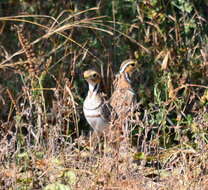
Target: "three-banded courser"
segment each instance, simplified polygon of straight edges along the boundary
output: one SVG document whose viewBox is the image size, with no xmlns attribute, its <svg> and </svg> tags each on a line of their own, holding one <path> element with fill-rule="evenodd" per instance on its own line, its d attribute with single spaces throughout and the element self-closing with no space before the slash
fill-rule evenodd
<svg viewBox="0 0 208 190">
<path fill-rule="evenodd" d="M 88 83 L 89 88 L 87 96 L 84 101 L 83 108 L 84 114 L 86 119 L 89 124 L 94 130 L 97 133 L 103 132 L 105 128 L 109 125 L 110 117 L 110 108 L 108 104 L 105 100 L 103 96 L 100 88 L 101 80 L 101 76 L 97 71 L 90 69 L 91 70 L 86 70 L 84 73 L 84 78 Z"/>
<path fill-rule="evenodd" d="M 135 103 L 136 99 L 136 95 L 132 87 L 132 83 L 131 79 L 132 75 L 136 70 L 137 68 L 137 64 L 136 60 L 130 59 L 123 61 L 120 67 L 119 73 L 117 75 L 114 83 L 114 91 L 112 95 L 110 100 L 110 104 L 117 115 L 117 117 L 122 117 L 122 119 L 127 116 L 130 110 Z"/>
</svg>

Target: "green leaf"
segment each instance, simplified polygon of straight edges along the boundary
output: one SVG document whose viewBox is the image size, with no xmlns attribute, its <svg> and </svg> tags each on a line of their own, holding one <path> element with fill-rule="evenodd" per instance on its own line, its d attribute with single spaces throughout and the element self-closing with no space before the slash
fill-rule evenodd
<svg viewBox="0 0 208 190">
<path fill-rule="evenodd" d="M 144 152 L 139 152 L 135 154 L 134 155 L 134 159 L 137 160 L 143 160 L 147 157 L 146 156 Z"/>
<path fill-rule="evenodd" d="M 70 187 L 63 184 L 57 183 L 52 183 L 54 184 L 50 184 L 45 187 L 44 190 L 72 190 Z"/>
<path fill-rule="evenodd" d="M 77 181 L 76 174 L 72 171 L 68 171 L 64 172 L 64 175 L 63 175 L 66 179 L 70 185 L 75 185 Z"/>
</svg>

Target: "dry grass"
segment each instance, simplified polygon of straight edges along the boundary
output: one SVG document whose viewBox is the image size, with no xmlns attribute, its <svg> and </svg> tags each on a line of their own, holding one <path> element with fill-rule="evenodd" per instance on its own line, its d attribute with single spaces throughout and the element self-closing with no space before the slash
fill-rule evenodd
<svg viewBox="0 0 208 190">
<path fill-rule="evenodd" d="M 183 13 L 183 19 L 177 20 L 177 15 L 165 17 L 161 14 L 156 16 L 147 22 L 144 22 L 146 12 L 138 12 L 137 18 L 141 26 L 141 32 L 145 37 L 137 41 L 131 35 L 135 29 L 138 33 L 140 28 L 137 22 L 130 25 L 114 21 L 106 21 L 104 16 L 82 16 L 100 10 L 95 7 L 72 14 L 67 11 L 61 12 L 56 18 L 45 15 L 22 15 L 10 17 L 0 17 L 0 21 L 12 24 L 24 23 L 24 30 L 13 29 L 20 44 L 21 48 L 11 53 L 5 46 L 0 47 L 2 59 L 0 65 L 1 73 L 4 79 L 0 87 L 0 189 L 13 189 L 20 190 L 33 189 L 59 189 L 75 189 L 136 190 L 169 190 L 173 189 L 188 190 L 208 190 L 208 162 L 207 130 L 208 126 L 207 101 L 208 101 L 206 45 L 200 42 L 190 45 L 192 41 L 197 41 L 198 37 L 205 40 L 196 27 L 190 41 L 178 27 L 184 27 L 189 15 Z M 127 39 L 138 48 L 132 53 L 142 64 L 140 73 L 141 77 L 135 82 L 139 99 L 134 111 L 128 119 L 128 129 L 129 136 L 122 137 L 115 128 L 116 124 L 112 122 L 110 129 L 99 143 L 97 149 L 91 146 L 93 143 L 82 112 L 82 105 L 85 94 L 85 85 L 81 78 L 82 71 L 88 67 L 99 67 L 104 79 L 104 87 L 109 94 L 117 65 L 112 64 L 113 56 L 110 48 L 112 37 L 115 46 Z M 157 20 L 167 19 L 172 22 L 170 32 L 166 34 Z M 101 48 L 90 48 L 89 34 L 95 36 L 97 41 L 101 43 Z M 204 20 L 195 13 L 192 19 L 196 19 L 199 25 L 203 25 Z M 115 28 L 117 25 L 129 28 L 126 33 Z M 33 34 L 28 26 L 36 27 L 38 37 Z M 79 35 L 85 30 L 83 41 L 78 41 Z M 187 46 L 186 52 L 182 47 L 185 42 Z M 169 46 L 169 39 L 174 45 Z M 156 63 L 153 70 L 152 62 Z M 110 40 L 110 46 L 106 45 Z M 118 43 L 114 40 L 118 38 Z M 174 36 L 171 32 L 175 31 Z"/>
<path fill-rule="evenodd" d="M 1 177 L 1 184 L 4 189 L 42 189 L 49 184 L 56 185 L 61 189 L 61 183 L 73 189 L 206 189 L 207 185 L 206 173 L 207 167 L 207 146 L 198 152 L 192 149 L 185 147 L 176 147 L 169 150 L 162 151 L 149 161 L 149 158 L 144 158 L 141 160 L 133 159 L 135 156 L 135 150 L 131 149 L 126 159 L 122 161 L 117 159 L 109 153 L 109 149 L 104 148 L 100 153 L 91 152 L 90 148 L 81 144 L 85 143 L 81 137 L 73 142 L 64 140 L 55 145 L 54 142 L 56 137 L 54 134 L 46 140 L 50 141 L 50 145 L 44 147 L 39 145 L 35 146 L 30 145 L 24 146 L 24 151 L 17 146 L 16 150 L 12 155 L 10 151 L 15 149 L 15 139 L 10 140 L 10 143 L 1 141 L 1 145 L 5 145 L 1 149 L 1 157 L 2 163 L 0 175 Z"/>
</svg>

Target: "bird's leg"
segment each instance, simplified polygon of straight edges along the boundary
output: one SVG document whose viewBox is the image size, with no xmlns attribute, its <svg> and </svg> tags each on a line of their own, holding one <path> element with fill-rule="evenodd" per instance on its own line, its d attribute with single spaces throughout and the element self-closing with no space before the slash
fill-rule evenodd
<svg viewBox="0 0 208 190">
<path fill-rule="evenodd" d="M 93 154 L 93 152 L 97 152 L 97 149 L 99 153 L 101 149 L 100 147 L 101 143 L 100 144 L 101 140 L 101 133 L 96 131 L 95 130 L 92 134 L 91 136 L 90 134 L 90 150 Z"/>
</svg>

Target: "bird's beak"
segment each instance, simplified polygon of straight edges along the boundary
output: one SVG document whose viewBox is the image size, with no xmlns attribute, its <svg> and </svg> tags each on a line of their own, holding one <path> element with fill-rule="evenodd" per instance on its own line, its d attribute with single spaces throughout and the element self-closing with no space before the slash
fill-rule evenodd
<svg viewBox="0 0 208 190">
<path fill-rule="evenodd" d="M 85 80 L 89 78 L 90 75 L 88 73 L 84 72 L 83 75 L 83 77 Z"/>
<path fill-rule="evenodd" d="M 140 70 L 141 65 L 138 64 L 138 62 L 136 62 L 136 71 L 139 72 Z"/>
<path fill-rule="evenodd" d="M 137 61 L 138 60 L 134 60 L 135 68 L 134 72 L 135 71 L 139 71 L 140 67 L 140 66 Z"/>
</svg>

